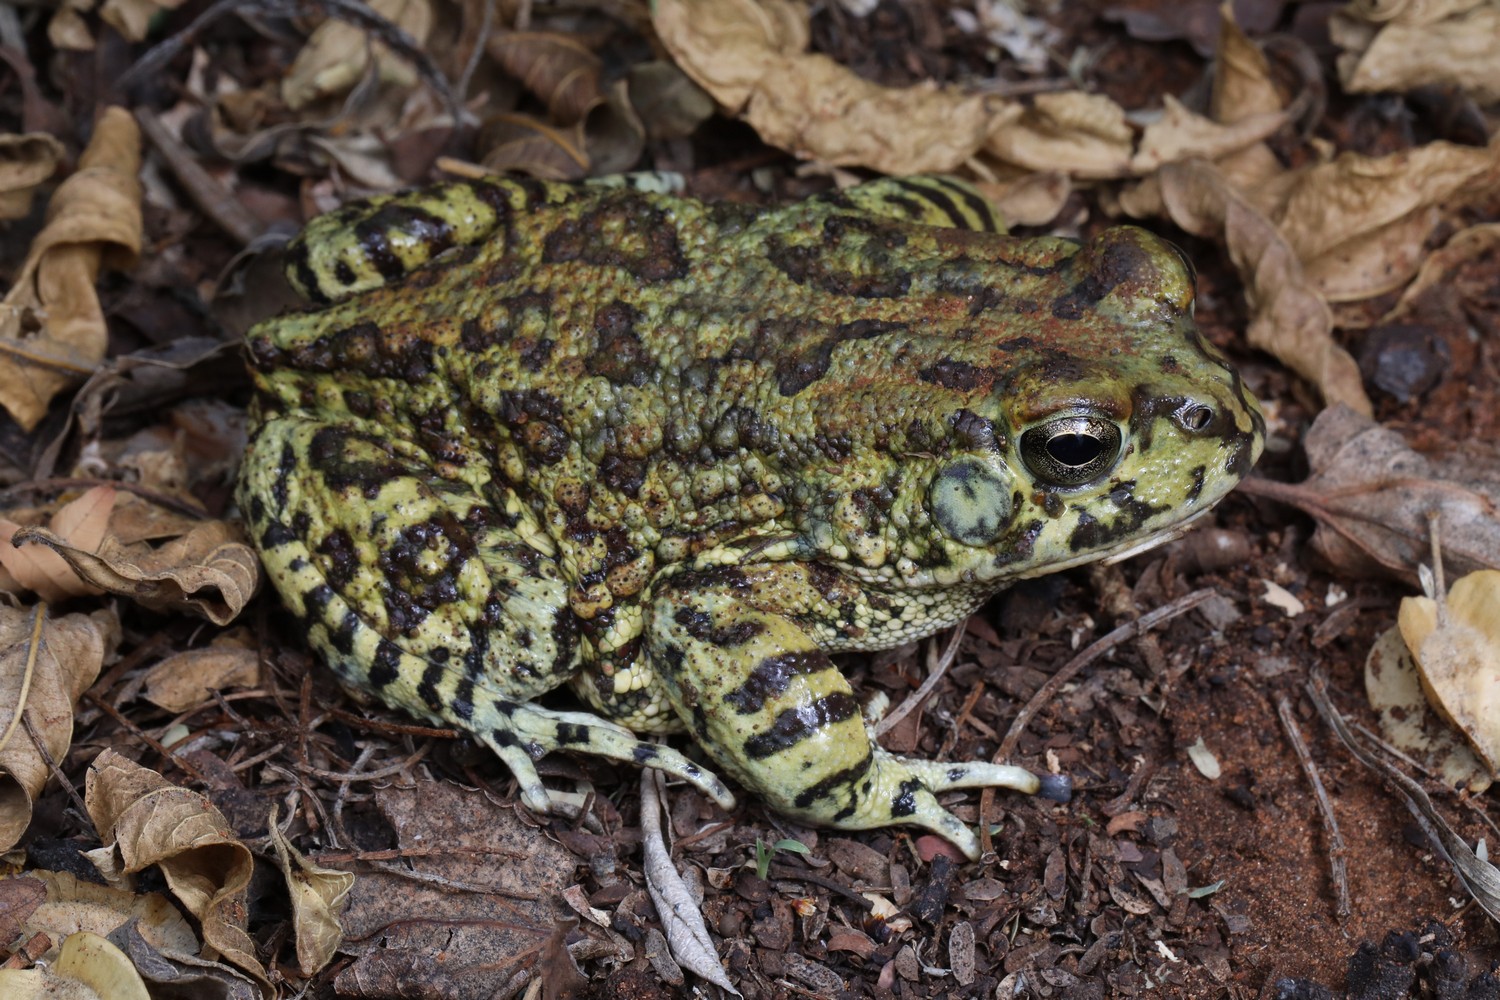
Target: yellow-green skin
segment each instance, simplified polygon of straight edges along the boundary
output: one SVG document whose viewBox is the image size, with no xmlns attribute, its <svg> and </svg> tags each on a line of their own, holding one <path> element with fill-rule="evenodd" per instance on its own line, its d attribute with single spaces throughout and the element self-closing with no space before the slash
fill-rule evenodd
<svg viewBox="0 0 1500 1000">
<path fill-rule="evenodd" d="M 1112 228 L 1088 243 L 1003 236 L 986 202 L 948 178 L 890 179 L 776 209 L 704 203 L 629 186 L 575 186 L 500 179 L 458 183 L 355 205 L 314 221 L 289 251 L 289 276 L 319 306 L 259 324 L 248 337 L 260 397 L 239 496 L 273 583 L 343 681 L 417 715 L 473 732 L 510 765 L 530 809 L 551 808 L 532 761 L 557 748 L 635 761 L 686 778 L 729 808 L 734 800 L 718 779 L 673 750 L 625 733 L 687 730 L 717 764 L 781 812 L 810 823 L 853 829 L 912 823 L 941 833 L 974 857 L 976 838 L 933 795 L 948 788 L 999 785 L 1059 795 L 1066 784 L 989 763 L 944 764 L 898 758 L 873 745 L 852 692 L 827 653 L 887 648 L 954 624 L 1009 582 L 1141 548 L 1207 510 L 1249 470 L 1262 446 L 1257 404 L 1192 323 L 1193 280 L 1178 250 L 1141 229 Z M 598 713 L 558 712 L 531 701 L 566 682 Z"/>
</svg>

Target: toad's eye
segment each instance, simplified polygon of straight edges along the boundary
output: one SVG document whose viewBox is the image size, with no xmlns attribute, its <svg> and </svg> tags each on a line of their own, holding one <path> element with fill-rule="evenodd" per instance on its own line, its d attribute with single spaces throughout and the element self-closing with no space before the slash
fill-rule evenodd
<svg viewBox="0 0 1500 1000">
<path fill-rule="evenodd" d="M 1119 455 L 1122 437 L 1119 427 L 1111 421 L 1092 415 L 1072 415 L 1055 419 L 1029 429 L 1021 437 L 1020 445 L 1022 456 L 1029 471 L 1045 484 L 1064 488 L 1081 486 L 1093 481 L 1113 467 Z"/>
</svg>

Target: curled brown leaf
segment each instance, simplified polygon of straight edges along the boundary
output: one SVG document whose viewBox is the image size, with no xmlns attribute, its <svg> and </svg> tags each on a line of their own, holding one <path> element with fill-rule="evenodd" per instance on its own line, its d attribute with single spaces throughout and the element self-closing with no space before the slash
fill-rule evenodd
<svg viewBox="0 0 1500 1000">
<path fill-rule="evenodd" d="M 125 546 L 107 537 L 94 553 L 78 549 L 53 533 L 39 528 L 28 528 L 14 534 L 16 542 L 36 542 L 51 548 L 85 581 L 108 592 L 121 594 L 152 610 L 188 609 L 218 624 L 226 624 L 238 615 L 255 591 L 259 578 L 259 560 L 235 527 L 224 522 L 213 521 L 201 523 L 186 535 L 156 548 L 144 544 Z"/>
<path fill-rule="evenodd" d="M 78 170 L 60 185 L 49 203 L 47 224 L 34 241 L 0 313 L 0 402 L 26 431 L 39 423 L 55 393 L 88 375 L 105 354 L 106 328 L 94 285 L 102 266 L 132 267 L 141 245 L 140 187 L 136 176 L 140 165 L 139 131 L 130 113 L 121 108 L 109 108 L 98 119 L 92 141 L 80 158 Z"/>
<path fill-rule="evenodd" d="M 0 852 L 14 847 L 31 821 L 33 804 L 51 774 L 47 761 L 62 762 L 71 746 L 75 704 L 99 673 L 106 656 L 113 653 L 121 638 L 118 621 L 112 612 L 100 610 L 89 615 L 75 614 L 54 618 L 47 615 L 45 604 L 26 609 L 0 606 Z M 22 723 L 23 712 L 42 743 L 39 749 Z"/>
<path fill-rule="evenodd" d="M 201 923 L 204 940 L 230 962 L 254 976 L 268 996 L 274 994 L 246 927 L 248 918 L 246 893 L 253 868 L 253 857 L 215 806 L 200 794 L 178 786 L 112 750 L 106 750 L 89 767 L 84 801 L 97 831 L 120 872 L 135 873 L 156 864 L 174 895 Z"/>
<path fill-rule="evenodd" d="M 1416 583 L 1418 565 L 1428 557 L 1432 517 L 1439 519 L 1445 561 L 1453 574 L 1500 568 L 1500 453 L 1491 442 L 1464 441 L 1450 454 L 1431 456 L 1412 451 L 1400 435 L 1347 408 L 1335 406 L 1321 412 L 1303 440 L 1312 474 L 1301 484 L 1284 484 L 1261 479 L 1246 480 L 1241 489 L 1297 506 L 1318 522 L 1310 548 L 1342 575 L 1355 578 L 1377 574 Z"/>
</svg>

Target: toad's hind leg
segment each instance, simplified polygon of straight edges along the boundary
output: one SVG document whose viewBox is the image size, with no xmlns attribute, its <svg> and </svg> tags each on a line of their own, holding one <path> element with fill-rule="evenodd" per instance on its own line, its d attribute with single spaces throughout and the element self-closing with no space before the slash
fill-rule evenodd
<svg viewBox="0 0 1500 1000">
<path fill-rule="evenodd" d="M 569 750 L 644 764 L 683 778 L 730 807 L 734 800 L 719 780 L 671 749 L 644 742 L 594 715 L 551 711 L 527 702 L 565 682 L 580 667 L 581 651 L 561 574 L 529 512 L 510 491 L 492 486 L 481 492 L 466 482 L 442 475 L 419 448 L 373 429 L 291 415 L 267 419 L 246 448 L 239 497 L 270 578 L 307 630 L 309 642 L 348 686 L 425 719 L 462 729 L 491 746 L 516 775 L 526 806 L 544 814 L 552 807 L 533 762 L 552 750 Z"/>
<path fill-rule="evenodd" d="M 805 566 L 784 563 L 686 573 L 659 583 L 653 602 L 651 654 L 674 706 L 715 761 L 780 812 L 812 823 L 851 830 L 912 824 L 941 834 L 974 859 L 980 851 L 972 830 L 939 803 L 934 793 L 953 788 L 996 786 L 1065 800 L 1069 789 L 1066 779 L 1038 776 L 1021 768 L 984 762 L 942 763 L 903 759 L 879 747 L 868 734 L 849 684 L 811 633 L 839 628 L 839 616 L 848 613 L 868 619 L 873 612 L 853 586 L 830 603 L 828 581 L 818 586 Z"/>
</svg>

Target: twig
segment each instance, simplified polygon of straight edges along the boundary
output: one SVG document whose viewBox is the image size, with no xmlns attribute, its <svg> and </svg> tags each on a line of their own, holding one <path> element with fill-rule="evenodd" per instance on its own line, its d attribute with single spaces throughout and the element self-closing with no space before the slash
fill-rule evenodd
<svg viewBox="0 0 1500 1000">
<path fill-rule="evenodd" d="M 70 797 L 82 817 L 90 815 L 85 802 L 73 784 L 62 771 L 49 752 L 41 736 L 33 726 L 29 712 L 19 710 L 23 725 L 37 752 L 53 776 Z"/>
<path fill-rule="evenodd" d="M 1212 588 L 1205 588 L 1190 593 L 1181 598 L 1121 626 L 1096 641 L 1077 655 L 1048 679 L 1015 717 L 994 759 L 998 763 L 1008 758 L 1014 751 L 1020 737 L 1033 716 L 1052 699 L 1060 688 L 1070 681 L 1084 667 L 1119 645 L 1192 609 L 1214 596 L 1215 592 Z"/>
<path fill-rule="evenodd" d="M 131 722 L 115 707 L 91 691 L 87 691 L 84 696 L 129 732 L 163 757 L 174 764 L 190 777 L 208 787 L 213 787 L 213 783 L 193 765 Z"/>
<path fill-rule="evenodd" d="M 265 225 L 203 166 L 197 156 L 189 152 L 184 143 L 163 125 L 159 117 L 145 108 L 137 108 L 135 118 L 142 132 L 159 154 L 198 209 L 240 246 L 249 245 L 263 232 Z"/>
<path fill-rule="evenodd" d="M 1283 696 L 1277 699 L 1277 712 L 1300 764 L 1314 792 L 1321 816 L 1329 837 L 1329 857 L 1331 876 L 1336 889 L 1337 899 L 1336 913 L 1341 923 L 1346 922 L 1352 911 L 1346 861 L 1347 849 L 1339 828 L 1338 823 L 1317 767 L 1305 743 L 1287 698 Z"/>
<path fill-rule="evenodd" d="M 999 764 L 1010 757 L 1031 718 L 1055 696 L 1057 692 L 1088 664 L 1131 638 L 1181 615 L 1215 595 L 1213 588 L 1204 588 L 1190 593 L 1133 621 L 1125 623 L 1087 647 L 1048 679 L 1017 714 L 992 760 Z M 993 850 L 988 821 L 979 824 L 981 854 L 989 854 Z M 980 817 L 989 817 L 995 793 L 993 788 L 985 788 L 981 794 Z"/>
<path fill-rule="evenodd" d="M 940 657 L 934 657 L 935 642 L 928 644 L 928 676 L 919 687 L 881 720 L 876 727 L 877 736 L 889 731 L 922 703 L 931 693 L 955 660 L 960 640 L 965 630 L 962 621 L 954 627 Z"/>
<path fill-rule="evenodd" d="M 805 870 L 794 869 L 785 865 L 770 865 L 767 874 L 772 878 L 790 881 L 801 881 L 820 886 L 844 898 L 868 913 L 873 910 L 874 904 L 863 895 L 847 886 Z"/>
</svg>

